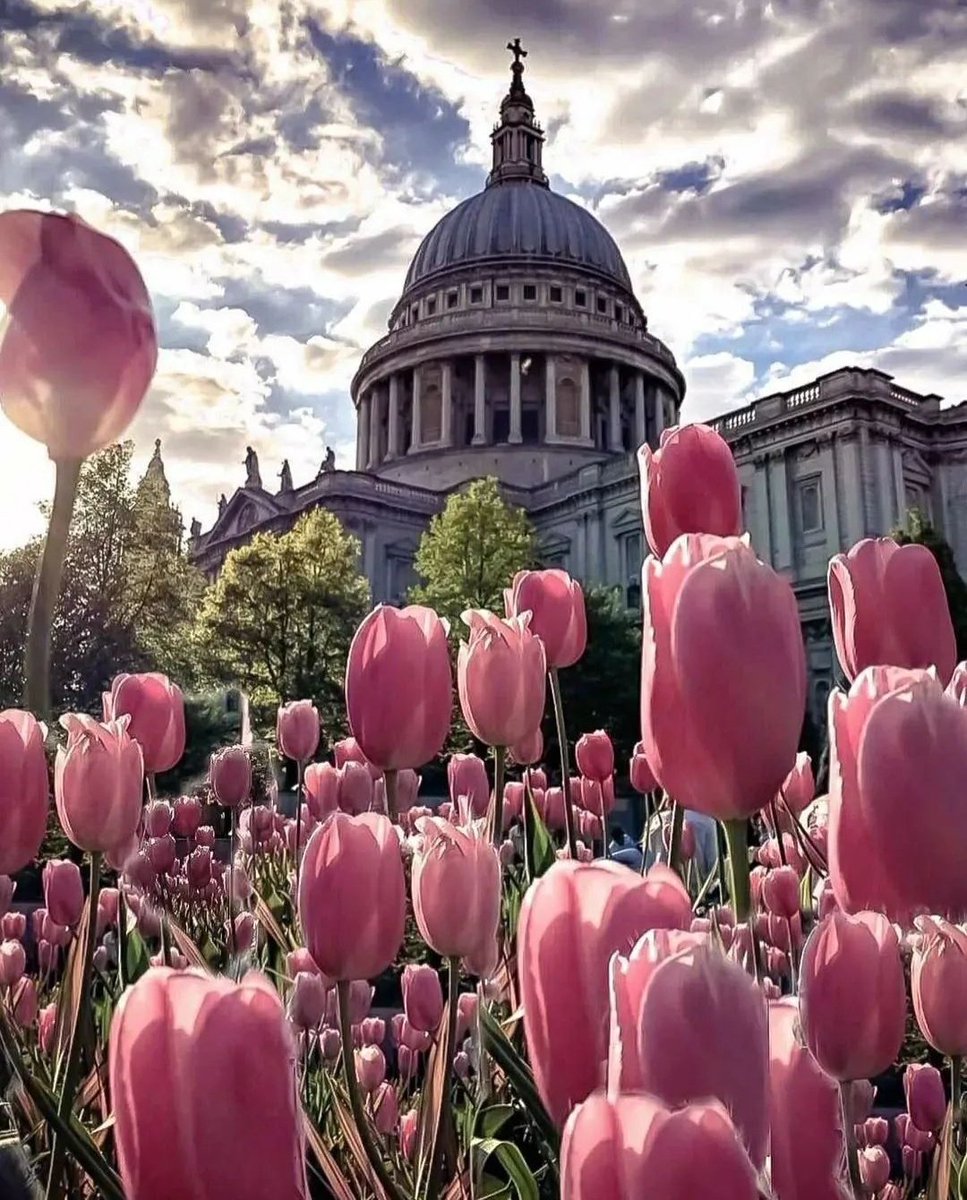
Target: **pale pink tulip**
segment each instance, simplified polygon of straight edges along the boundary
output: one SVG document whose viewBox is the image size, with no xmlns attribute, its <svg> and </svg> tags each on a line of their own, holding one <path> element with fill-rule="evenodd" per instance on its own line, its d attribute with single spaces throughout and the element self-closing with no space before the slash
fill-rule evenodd
<svg viewBox="0 0 967 1200">
<path fill-rule="evenodd" d="M 71 841 L 81 849 L 91 852 L 109 852 L 130 840 L 140 821 L 144 770 L 141 746 L 126 732 L 126 718 L 101 724 L 85 714 L 67 714 L 60 719 L 68 734 L 67 746 L 58 748 L 55 765 L 55 796 L 60 822 Z"/>
<path fill-rule="evenodd" d="M 544 644 L 548 668 L 565 668 L 577 662 L 584 655 L 587 639 L 587 627 L 585 603 L 581 585 L 562 569 L 517 572 L 510 589 L 505 592 L 506 617 L 517 617 L 528 611 L 531 615 L 530 629 Z"/>
<path fill-rule="evenodd" d="M 6 874 L 18 872 L 37 856 L 44 838 L 49 810 L 49 786 L 44 746 L 47 730 L 29 712 L 8 709 L 0 712 L 0 872 Z M 0 266 L 0 300 L 2 300 L 2 266 Z"/>
<path fill-rule="evenodd" d="M 461 617 L 470 630 L 468 641 L 460 643 L 457 667 L 458 692 L 463 716 L 474 735 L 487 745 L 509 747 L 529 737 L 540 724 L 544 710 L 546 690 L 546 663 L 543 645 L 528 629 L 528 616 L 502 619 L 484 610 L 467 610 Z"/>
<path fill-rule="evenodd" d="M 113 680 L 111 692 L 103 695 L 103 717 L 105 722 L 115 721 L 126 715 L 130 717 L 127 732 L 142 748 L 145 771 L 151 774 L 168 771 L 183 758 L 186 738 L 184 699 L 181 690 L 162 673 L 121 674 Z"/>
</svg>

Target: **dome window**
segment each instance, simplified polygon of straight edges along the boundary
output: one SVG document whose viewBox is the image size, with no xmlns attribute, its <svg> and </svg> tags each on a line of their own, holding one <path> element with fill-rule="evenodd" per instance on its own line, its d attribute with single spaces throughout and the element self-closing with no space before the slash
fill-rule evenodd
<svg viewBox="0 0 967 1200">
<path fill-rule="evenodd" d="M 450 309 L 456 308 L 458 304 L 458 293 L 455 289 L 447 293 L 447 308 Z"/>
<path fill-rule="evenodd" d="M 608 308 L 608 301 L 606 297 L 600 296 L 597 299 L 597 312 L 601 314 L 607 314 Z"/>
<path fill-rule="evenodd" d="M 549 289 L 549 298 L 551 302 L 557 303 L 561 303 L 563 299 L 563 294 L 561 286 L 551 285 Z"/>
<path fill-rule="evenodd" d="M 586 307 L 587 301 L 586 292 L 582 289 L 575 290 L 575 305 L 582 308 Z"/>
<path fill-rule="evenodd" d="M 483 290 L 482 286 L 472 286 L 470 289 L 470 304 L 480 304 L 483 300 Z"/>
<path fill-rule="evenodd" d="M 536 301 L 537 297 L 537 290 L 536 285 L 530 284 L 525 284 L 523 287 L 523 299 L 526 301 Z"/>
<path fill-rule="evenodd" d="M 435 297 L 429 297 L 426 301 L 426 315 L 431 316 L 435 314 L 437 302 Z"/>
<path fill-rule="evenodd" d="M 620 305 L 615 305 L 615 318 L 619 323 L 624 321 L 624 308 Z"/>
<path fill-rule="evenodd" d="M 496 286 L 496 300 L 505 302 L 509 300 L 510 296 L 510 290 L 509 285 L 504 284 Z"/>
</svg>

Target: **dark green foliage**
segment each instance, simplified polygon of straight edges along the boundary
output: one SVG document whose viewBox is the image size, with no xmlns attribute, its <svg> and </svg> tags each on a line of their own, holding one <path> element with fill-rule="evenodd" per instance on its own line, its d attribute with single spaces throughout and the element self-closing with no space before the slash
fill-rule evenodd
<svg viewBox="0 0 967 1200">
<path fill-rule="evenodd" d="M 895 530 L 891 536 L 900 544 L 918 543 L 927 547 L 938 562 L 946 593 L 956 639 L 958 661 L 962 661 L 967 655 L 967 585 L 957 568 L 951 547 L 925 518 L 919 509 L 912 509 L 907 516 L 906 529 Z"/>
</svg>

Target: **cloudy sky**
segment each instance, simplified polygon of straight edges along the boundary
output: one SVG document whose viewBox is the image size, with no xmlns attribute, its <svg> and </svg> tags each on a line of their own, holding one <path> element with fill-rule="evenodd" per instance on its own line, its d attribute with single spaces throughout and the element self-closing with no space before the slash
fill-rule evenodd
<svg viewBox="0 0 967 1200">
<path fill-rule="evenodd" d="M 549 137 L 544 159 L 554 187 L 590 208 L 619 240 L 653 330 L 675 351 L 690 386 L 684 415 L 705 418 L 847 362 L 878 365 L 910 387 L 967 399 L 967 5 L 959 0 L 439 0 L 0 0 L 0 206 L 41 205 L 74 210 L 121 240 L 138 258 L 153 295 L 163 344 L 157 380 L 133 431 L 142 463 L 159 435 L 183 515 L 210 523 L 218 493 L 241 484 L 246 443 L 257 447 L 268 487 L 288 456 L 297 484 L 311 478 L 330 443 L 344 466 L 352 466 L 353 417 L 347 387 L 362 350 L 380 335 L 419 240 L 450 206 L 482 185 L 490 154 L 488 135 L 508 79 L 506 40 L 518 34 L 529 49 L 527 83 Z M 44 455 L 0 420 L 0 546 L 39 528 L 34 503 L 52 487 Z"/>
</svg>

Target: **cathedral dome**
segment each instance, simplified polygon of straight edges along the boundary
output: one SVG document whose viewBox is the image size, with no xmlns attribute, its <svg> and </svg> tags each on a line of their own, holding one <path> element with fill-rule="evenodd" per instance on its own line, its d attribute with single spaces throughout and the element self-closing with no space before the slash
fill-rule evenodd
<svg viewBox="0 0 967 1200">
<path fill-rule="evenodd" d="M 522 265 L 548 264 L 581 268 L 632 291 L 630 275 L 615 241 L 593 215 L 570 200 L 530 180 L 502 180 L 462 202 L 440 220 L 423 241 L 411 263 L 404 286 L 404 294 L 440 273 L 467 265 L 485 265 L 498 259 L 505 267 L 509 260 L 519 259 Z"/>
</svg>

